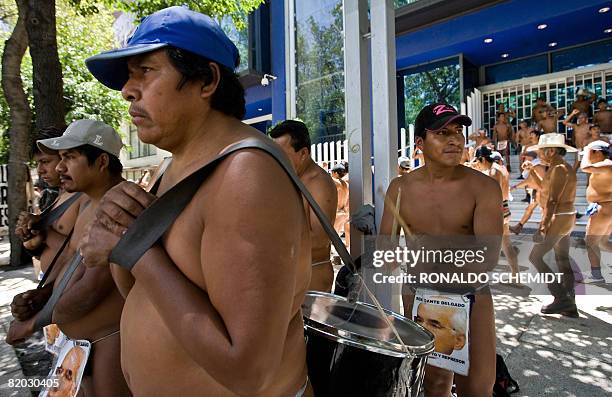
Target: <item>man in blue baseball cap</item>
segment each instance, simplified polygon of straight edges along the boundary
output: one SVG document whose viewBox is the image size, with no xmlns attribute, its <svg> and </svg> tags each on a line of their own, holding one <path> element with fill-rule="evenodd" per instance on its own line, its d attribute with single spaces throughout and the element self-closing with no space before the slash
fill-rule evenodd
<svg viewBox="0 0 612 397">
<path fill-rule="evenodd" d="M 233 396 L 237 395 L 290 396 L 309 394 L 301 307 L 310 278 L 310 236 L 301 197 L 277 162 L 262 150 L 245 149 L 232 154 L 216 166 L 158 244 L 150 248 L 130 270 L 111 264 L 116 283 L 126 298 L 121 325 L 122 368 L 134 396 L 170 395 L 193 396 Z M 144 18 L 125 48 L 102 53 L 87 60 L 87 66 L 100 82 L 121 92 L 130 105 L 129 111 L 141 140 L 171 152 L 173 160 L 157 185 L 156 194 L 161 195 L 230 146 L 247 138 L 271 141 L 256 130 L 241 122 L 245 112 L 244 90 L 233 71 L 239 62 L 237 49 L 211 18 L 182 7 L 169 7 Z M 86 266 L 108 266 L 109 254 L 129 225 L 152 200 L 153 196 L 134 184 L 125 182 L 106 195 L 97 213 L 97 219 L 82 243 L 81 250 Z"/>
</svg>

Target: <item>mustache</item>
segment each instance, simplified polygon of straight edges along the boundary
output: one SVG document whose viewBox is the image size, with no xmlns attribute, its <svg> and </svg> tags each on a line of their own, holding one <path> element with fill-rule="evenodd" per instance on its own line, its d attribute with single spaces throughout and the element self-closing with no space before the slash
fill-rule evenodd
<svg viewBox="0 0 612 397">
<path fill-rule="evenodd" d="M 133 104 L 129 107 L 129 113 L 131 114 L 135 114 L 147 117 L 149 117 L 149 116 L 145 109 L 137 105 Z"/>
</svg>

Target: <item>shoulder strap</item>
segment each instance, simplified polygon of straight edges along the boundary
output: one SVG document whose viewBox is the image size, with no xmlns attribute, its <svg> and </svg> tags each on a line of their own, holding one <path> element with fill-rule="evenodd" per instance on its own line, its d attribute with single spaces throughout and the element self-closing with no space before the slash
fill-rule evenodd
<svg viewBox="0 0 612 397">
<path fill-rule="evenodd" d="M 59 249 L 56 253 L 50 264 L 47 269 L 39 283 L 36 289 L 41 289 L 45 284 L 48 278 L 58 259 L 70 240 L 74 230 L 74 226 L 67 236 Z"/>
<path fill-rule="evenodd" d="M 49 211 L 44 211 L 39 222 L 37 226 L 41 229 L 43 229 L 49 226 L 62 216 L 65 212 L 82 194 L 82 191 L 74 194 L 69 198 L 56 207 L 54 208 L 49 207 Z"/>
<path fill-rule="evenodd" d="M 282 152 L 270 143 L 257 139 L 249 138 L 233 145 L 208 163 L 178 183 L 146 208 L 133 223 L 110 254 L 109 261 L 126 268 L 131 269 L 142 255 L 161 237 L 190 201 L 205 179 L 221 161 L 234 152 L 245 149 L 259 149 L 271 155 L 281 166 L 306 199 L 316 215 L 344 263 L 355 273 L 355 264 L 342 241 L 333 228 L 328 219 L 307 189 L 295 173 Z"/>
<path fill-rule="evenodd" d="M 67 268 L 60 281 L 60 283 L 53 288 L 53 293 L 45 305 L 38 314 L 36 320 L 34 328 L 36 331 L 43 327 L 52 323 L 52 317 L 54 308 L 61 296 L 76 269 L 83 259 L 79 252 L 75 254 L 69 263 Z"/>
</svg>

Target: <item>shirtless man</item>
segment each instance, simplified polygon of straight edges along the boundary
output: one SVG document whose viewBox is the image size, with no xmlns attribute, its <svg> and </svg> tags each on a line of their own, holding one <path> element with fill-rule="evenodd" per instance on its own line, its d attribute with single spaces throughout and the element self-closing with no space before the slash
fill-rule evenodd
<svg viewBox="0 0 612 397">
<path fill-rule="evenodd" d="M 415 129 L 417 144 L 421 146 L 426 160 L 424 166 L 406 175 L 392 180 L 386 194 L 386 203 L 396 203 L 399 189 L 403 193 L 398 211 L 410 230 L 404 230 L 405 234 L 436 236 L 465 235 L 501 236 L 503 232 L 503 219 L 500 204 L 502 200 L 501 189 L 495 181 L 480 172 L 460 165 L 464 145 L 463 126 L 470 126 L 471 120 L 466 116 L 459 115 L 455 109 L 445 104 L 433 104 L 424 108 L 417 117 Z M 449 396 L 454 377 L 459 396 L 482 397 L 491 395 L 495 376 L 495 330 L 492 297 L 487 294 L 476 294 L 469 326 L 470 344 L 470 367 L 468 376 L 455 375 L 450 371 L 427 365 L 425 377 L 425 396 Z M 380 229 L 380 235 L 391 236 L 394 216 L 386 204 Z M 404 313 L 412 313 L 413 295 L 404 295 Z M 497 261 L 498 250 L 493 261 Z"/>
<path fill-rule="evenodd" d="M 547 104 L 545 97 L 538 97 L 535 104 L 532 109 L 532 122 L 535 124 L 539 124 L 539 122 L 547 118 L 547 114 L 552 110 L 554 111 L 554 109 L 551 105 Z"/>
<path fill-rule="evenodd" d="M 612 139 L 612 109 L 608 109 L 608 105 L 606 99 L 600 99 L 597 103 L 597 107 L 598 111 L 594 114 L 593 120 L 594 124 L 599 125 L 601 129 L 601 133 L 608 139 Z"/>
<path fill-rule="evenodd" d="M 585 147 L 585 152 L 581 164 L 581 169 L 590 174 L 589 183 L 586 193 L 587 200 L 591 203 L 587 212 L 589 216 L 586 232 L 586 239 L 587 251 L 591 267 L 591 275 L 581 281 L 586 283 L 603 282 L 605 281 L 601 272 L 601 248 L 612 253 L 612 245 L 608 240 L 612 230 L 612 154 L 609 143 L 604 141 L 594 141 Z"/>
<path fill-rule="evenodd" d="M 337 206 L 336 217 L 334 225 L 335 230 L 340 234 L 343 232 L 348 233 L 349 228 L 348 221 L 350 216 L 349 203 L 349 185 L 343 178 L 346 173 L 344 166 L 340 163 L 332 168 L 331 175 L 337 190 Z M 349 241 L 347 236 L 345 233 L 345 238 Z"/>
<path fill-rule="evenodd" d="M 581 88 L 577 92 L 576 100 L 573 104 L 571 109 L 576 110 L 580 113 L 590 114 L 591 109 L 591 105 L 597 98 L 596 94 L 589 94 L 589 92 Z"/>
<path fill-rule="evenodd" d="M 511 214 L 509 207 L 509 202 L 510 188 L 509 184 L 510 176 L 508 171 L 501 165 L 495 162 L 491 151 L 486 147 L 481 147 L 476 151 L 477 167 L 480 171 L 494 179 L 499 185 L 502 191 L 502 207 L 504 222 L 504 233 L 502 241 L 502 249 L 510 265 L 511 270 L 513 274 L 519 273 L 517 254 L 510 239 L 509 221 Z"/>
<path fill-rule="evenodd" d="M 562 113 L 562 112 L 556 110 L 551 106 L 547 104 L 547 110 L 542 117 L 537 123 L 537 129 L 545 133 L 556 133 L 558 129 L 558 120 Z"/>
<path fill-rule="evenodd" d="M 88 268 L 81 264 L 76 269 L 56 305 L 53 314 L 53 323 L 57 324 L 62 332 L 72 339 L 84 339 L 92 342 L 92 348 L 86 373 L 81 386 L 85 396 L 117 396 L 130 395 L 120 368 L 120 351 L 119 322 L 124 301 L 116 287 L 108 268 Z M 122 166 L 118 158 L 122 145 L 120 136 L 113 128 L 99 121 L 87 120 L 79 120 L 72 123 L 61 137 L 36 141 L 41 151 L 58 152 L 61 159 L 56 168 L 60 176 L 64 189 L 70 193 L 83 192 L 89 201 L 82 205 L 74 227 L 73 233 L 66 249 L 66 253 L 73 254 L 78 251 L 80 241 L 88 224 L 92 221 L 101 197 L 113 186 L 122 181 Z M 58 285 L 67 267 L 63 266 L 56 279 L 53 288 Z M 36 313 L 29 322 L 31 332 L 40 313 Z M 64 265 L 70 262 L 64 260 Z"/>
<path fill-rule="evenodd" d="M 587 143 L 589 136 L 589 127 L 588 118 L 587 114 L 576 109 L 574 109 L 562 123 L 568 128 L 573 129 L 572 141 L 574 145 L 577 149 L 582 150 Z M 575 124 L 570 121 L 577 115 L 577 123 Z"/>
<path fill-rule="evenodd" d="M 537 178 L 543 206 L 543 218 L 539 230 L 534 236 L 535 245 L 529 257 L 530 261 L 540 273 L 555 273 L 543 260 L 546 253 L 554 249 L 556 262 L 559 269 L 563 274 L 563 279 L 561 283 L 548 284 L 548 287 L 555 300 L 550 304 L 542 307 L 541 312 L 545 314 L 560 314 L 573 317 L 578 317 L 574 294 L 574 276 L 571 268 L 569 255 L 570 243 L 570 234 L 573 228 L 576 216 L 574 205 L 576 193 L 576 170 L 563 160 L 566 151 L 576 151 L 576 149 L 565 144 L 565 137 L 561 134 L 543 134 L 537 146 L 540 161 L 547 165 L 548 169 L 542 179 Z"/>
<path fill-rule="evenodd" d="M 133 396 L 215 396 L 251 395 L 271 397 L 300 396 L 307 385 L 306 351 L 301 306 L 310 281 L 311 267 L 311 237 L 302 198 L 285 172 L 271 156 L 257 148 L 233 154 L 216 166 L 159 243 L 152 246 L 130 270 L 112 264 L 113 276 L 126 300 L 121 320 L 122 368 Z M 182 7 L 171 7 L 155 13 L 143 20 L 125 48 L 104 53 L 87 60 L 88 67 L 101 82 L 113 89 L 121 89 L 123 97 L 130 102 L 130 112 L 140 139 L 172 153 L 173 161 L 163 176 L 155 194 L 161 195 L 231 145 L 248 138 L 275 145 L 257 130 L 241 122 L 245 112 L 244 90 L 234 72 L 239 60 L 237 49 L 212 19 Z M 133 219 L 150 203 L 153 196 L 134 184 L 125 181 L 109 192 L 103 200 L 82 249 L 86 265 L 108 267 L 109 253 Z M 163 22 L 164 30 L 155 29 Z"/>
<path fill-rule="evenodd" d="M 506 162 L 507 171 L 511 172 L 510 161 L 510 145 L 512 141 L 514 131 L 512 126 L 506 117 L 506 113 L 501 113 L 498 118 L 497 122 L 493 128 L 493 142 L 495 142 L 496 150 L 500 152 L 503 155 Z"/>
<path fill-rule="evenodd" d="M 589 127 L 589 135 L 585 143 L 585 147 L 589 144 L 596 141 L 603 141 L 609 143 L 610 143 L 610 139 L 606 136 L 602 136 L 601 131 L 601 129 L 599 125 L 594 124 Z"/>
<path fill-rule="evenodd" d="M 521 233 L 524 226 L 538 206 L 542 207 L 543 205 L 540 199 L 540 195 L 538 190 L 539 186 L 538 181 L 544 178 L 546 170 L 546 166 L 542 165 L 537 157 L 537 153 L 531 152 L 525 152 L 525 161 L 522 165 L 523 172 L 522 175 L 524 180 L 510 189 L 511 190 L 522 188 L 531 189 L 531 194 L 527 193 L 528 201 L 528 205 L 520 221 L 515 225 L 509 227 L 509 230 L 517 235 Z"/>
<path fill-rule="evenodd" d="M 57 254 L 74 225 L 81 207 L 86 200 L 84 197 L 80 197 L 54 222 L 44 230 L 38 230 L 35 224 L 41 220 L 40 216 L 24 212 L 20 214 L 16 230 L 17 235 L 24 240 L 24 247 L 39 256 L 40 260 L 41 272 L 46 272 L 56 254 Z M 44 305 L 52 293 L 53 282 L 61 268 L 60 264 L 69 257 L 70 253 L 64 253 L 57 260 L 58 264 L 49 276 L 45 287 L 24 292 L 15 296 L 11 305 L 12 316 L 16 319 L 11 325 L 7 340 L 11 344 L 31 335 L 29 329 L 33 326 L 33 322 L 29 321 Z M 60 161 L 57 151 L 42 152 L 35 143 L 32 148 L 33 158 L 37 165 L 37 171 L 41 179 L 45 181 L 48 185 L 60 187 L 60 176 L 55 168 Z M 40 130 L 35 135 L 36 139 L 60 138 L 64 130 L 50 127 Z M 54 208 L 58 207 L 74 194 L 60 188 L 60 194 Z"/>
<path fill-rule="evenodd" d="M 337 206 L 339 198 L 335 183 L 330 175 L 313 161 L 310 155 L 311 142 L 308 130 L 304 123 L 294 120 L 286 120 L 273 128 L 269 133 L 270 137 L 283 148 L 283 150 L 290 160 L 297 174 L 330 221 L 331 225 L 335 224 Z M 331 241 L 315 215 L 304 198 L 304 205 L 310 225 L 312 242 L 311 243 L 312 274 L 309 289 L 327 292 L 331 292 L 334 276 L 333 267 L 330 259 Z"/>
<path fill-rule="evenodd" d="M 516 117 L 516 113 L 515 113 L 514 109 L 510 108 L 509 112 L 505 110 L 505 105 L 504 103 L 500 103 L 498 107 L 498 110 L 496 114 L 496 118 L 500 118 L 498 117 L 502 114 L 506 115 L 505 116 L 507 121 L 511 122 L 512 119 Z"/>
<path fill-rule="evenodd" d="M 467 138 L 471 141 L 475 141 L 475 148 L 477 148 L 483 145 L 485 145 L 491 142 L 487 135 L 487 133 L 486 129 L 482 128 L 475 133 L 476 134 L 472 134 Z"/>
<path fill-rule="evenodd" d="M 516 139 L 519 149 L 519 163 L 522 163 L 524 159 L 524 152 L 526 152 L 528 146 L 530 146 L 530 140 L 531 142 L 530 135 L 532 128 L 528 124 L 527 120 L 523 120 L 519 123 L 519 127 L 516 134 Z"/>
</svg>

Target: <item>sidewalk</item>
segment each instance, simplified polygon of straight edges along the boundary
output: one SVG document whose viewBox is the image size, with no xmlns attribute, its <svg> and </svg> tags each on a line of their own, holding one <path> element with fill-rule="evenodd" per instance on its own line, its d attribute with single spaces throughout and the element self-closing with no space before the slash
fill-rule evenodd
<svg viewBox="0 0 612 397">
<path fill-rule="evenodd" d="M 36 288 L 36 283 L 32 280 L 34 279 L 33 270 L 31 267 L 15 270 L 11 270 L 7 271 L 0 267 L 0 397 L 31 397 L 31 393 L 26 389 L 15 389 L 9 390 L 8 385 L 9 380 L 24 379 L 24 375 L 14 348 L 4 342 L 6 338 L 6 334 L 9 325 L 12 318 L 9 306 L 14 295 L 29 289 Z"/>
<path fill-rule="evenodd" d="M 520 392 L 512 395 L 530 397 L 547 395 L 569 397 L 591 397 L 606 396 L 612 394 L 612 295 L 589 296 L 576 296 L 581 318 L 573 319 L 557 316 L 543 316 L 539 314 L 540 306 L 551 301 L 551 296 L 517 296 L 518 289 L 510 287 L 494 290 L 498 341 L 497 350 L 505 359 L 511 374 L 520 384 Z M 16 293 L 35 287 L 32 268 L 6 271 L 0 268 L 0 397 L 17 396 L 31 396 L 26 391 L 8 392 L 6 386 L 9 379 L 24 378 L 14 348 L 4 343 L 6 329 L 10 320 L 10 310 L 8 306 Z M 609 266 L 605 277 L 609 279 L 611 272 Z"/>
</svg>

